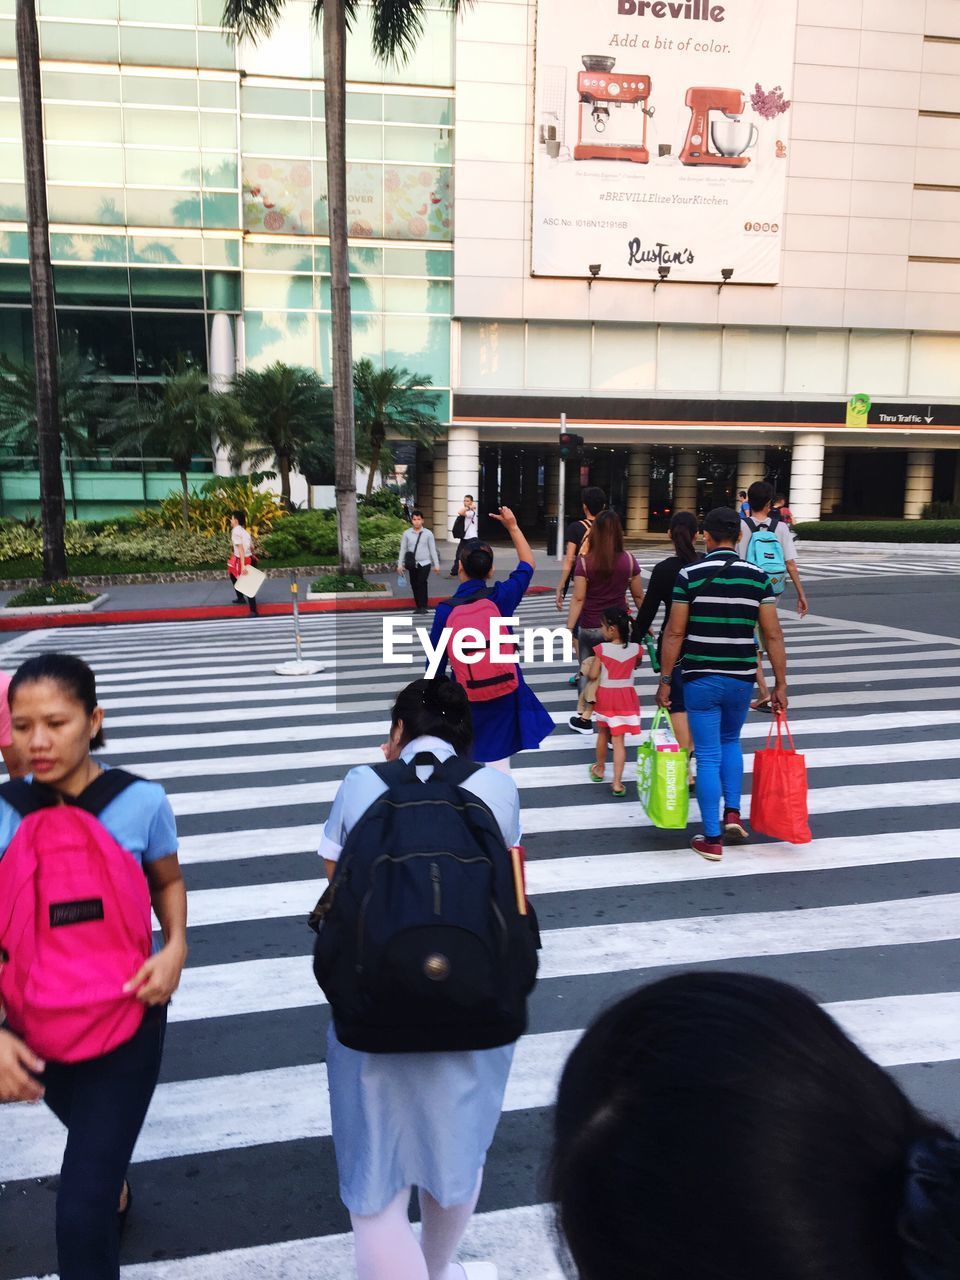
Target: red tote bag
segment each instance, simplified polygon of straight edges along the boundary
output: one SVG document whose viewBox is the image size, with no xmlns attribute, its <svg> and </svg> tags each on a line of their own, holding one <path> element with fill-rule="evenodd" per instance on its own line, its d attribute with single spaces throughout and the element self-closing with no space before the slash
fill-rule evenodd
<svg viewBox="0 0 960 1280">
<path fill-rule="evenodd" d="M 812 840 L 808 819 L 806 766 L 804 756 L 796 751 L 784 714 L 778 712 L 770 729 L 765 748 L 757 751 L 754 756 L 750 822 L 754 830 L 778 840 L 794 844 L 804 844 Z M 775 728 L 777 741 L 770 746 Z M 789 745 L 785 746 L 783 740 L 784 731 Z"/>
</svg>

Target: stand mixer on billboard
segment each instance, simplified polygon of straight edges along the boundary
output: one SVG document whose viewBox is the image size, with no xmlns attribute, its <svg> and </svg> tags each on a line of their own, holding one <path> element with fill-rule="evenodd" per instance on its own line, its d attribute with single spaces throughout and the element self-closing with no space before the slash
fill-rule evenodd
<svg viewBox="0 0 960 1280">
<path fill-rule="evenodd" d="M 797 0 L 728 0 L 723 4 L 695 0 L 538 0 L 532 275 L 585 277 L 599 263 L 601 278 L 778 283 L 784 213 Z"/>
</svg>

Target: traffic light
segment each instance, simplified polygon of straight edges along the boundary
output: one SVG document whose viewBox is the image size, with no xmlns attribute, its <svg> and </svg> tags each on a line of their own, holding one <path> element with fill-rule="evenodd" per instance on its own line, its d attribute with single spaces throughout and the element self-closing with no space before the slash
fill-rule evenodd
<svg viewBox="0 0 960 1280">
<path fill-rule="evenodd" d="M 562 460 L 566 461 L 577 458 L 583 445 L 584 441 L 582 436 L 568 432 L 561 432 L 559 438 L 559 446 L 560 456 Z"/>
</svg>

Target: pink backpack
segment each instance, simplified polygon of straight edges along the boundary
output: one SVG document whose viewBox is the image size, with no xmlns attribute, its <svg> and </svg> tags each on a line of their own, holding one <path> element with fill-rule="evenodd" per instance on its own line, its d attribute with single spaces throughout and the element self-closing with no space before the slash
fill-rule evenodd
<svg viewBox="0 0 960 1280">
<path fill-rule="evenodd" d="M 136 859 L 118 844 L 96 816 L 137 777 L 120 769 L 105 770 L 80 796 L 63 804 L 50 788 L 17 780 L 0 786 L 0 794 L 23 818 L 0 863 L 0 997 L 11 1029 L 39 1056 L 58 1062 L 77 1062 L 104 1055 L 131 1038 L 140 1026 L 146 1007 L 132 994 L 123 994 L 122 988 L 149 956 L 152 948 L 151 903 L 146 877 Z"/>
<path fill-rule="evenodd" d="M 450 664 L 457 681 L 465 690 L 469 702 L 483 702 L 495 699 L 515 691 L 519 685 L 516 662 L 492 662 L 489 652 L 492 619 L 502 617 L 488 589 L 483 589 L 461 602 L 454 596 L 449 603 L 453 606 L 445 625 L 452 631 L 448 651 Z M 486 638 L 487 651 L 475 662 L 467 663 L 459 661 L 453 654 L 453 642 L 456 635 L 467 628 L 474 628 Z M 501 651 L 510 651 L 510 640 L 505 634 L 500 642 Z"/>
</svg>

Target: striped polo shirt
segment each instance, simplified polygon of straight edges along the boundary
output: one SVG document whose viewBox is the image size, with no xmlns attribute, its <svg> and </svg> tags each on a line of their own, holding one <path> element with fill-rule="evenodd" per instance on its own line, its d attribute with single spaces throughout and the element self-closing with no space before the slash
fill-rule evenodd
<svg viewBox="0 0 960 1280">
<path fill-rule="evenodd" d="M 689 565 L 680 571 L 673 592 L 673 602 L 689 606 L 687 630 L 683 645 L 682 666 L 684 681 L 706 675 L 725 675 L 751 682 L 755 676 L 757 652 L 754 634 L 761 604 L 777 602 L 768 577 L 758 568 L 740 559 L 733 549 L 721 549 L 711 553 L 702 561 Z M 724 567 L 717 570 L 718 561 L 724 561 Z"/>
</svg>

